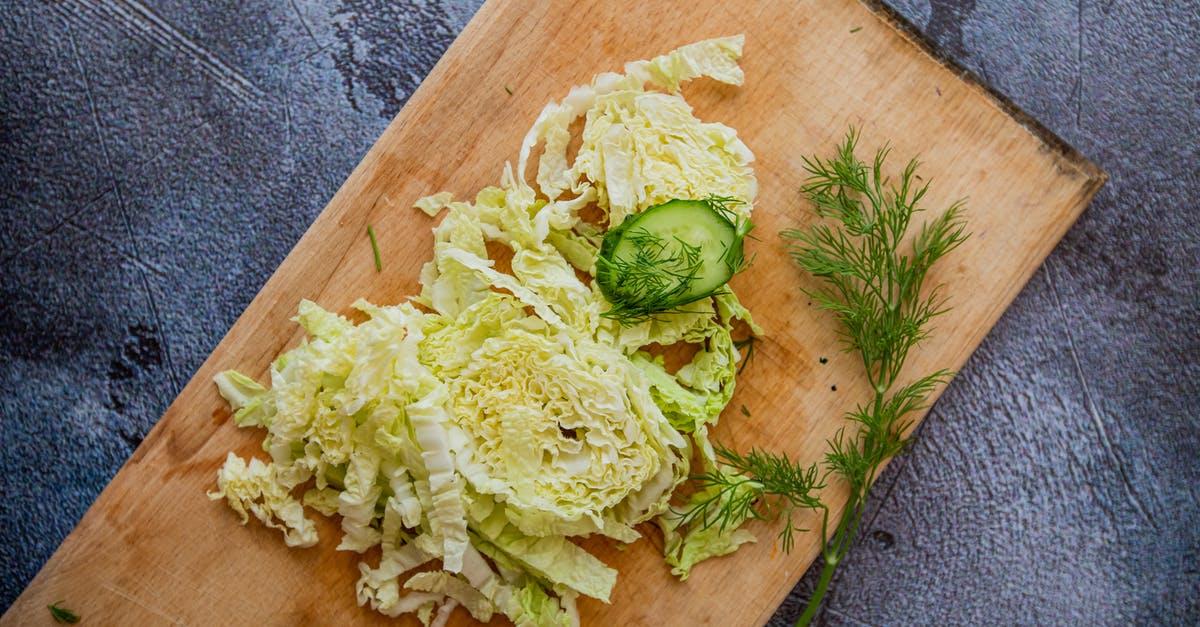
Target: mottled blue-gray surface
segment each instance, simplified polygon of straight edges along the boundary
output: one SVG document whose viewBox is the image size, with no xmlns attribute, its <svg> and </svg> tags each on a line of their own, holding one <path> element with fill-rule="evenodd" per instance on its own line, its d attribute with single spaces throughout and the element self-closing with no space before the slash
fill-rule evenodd
<svg viewBox="0 0 1200 627">
<path fill-rule="evenodd" d="M 306 0 L 197 3 L 180 0 L 42 0 L 6 3 L 0 21 L 0 610 L 11 604 L 241 312 L 477 8 L 476 0 Z M 821 619 L 828 624 L 1194 624 L 1200 621 L 1200 244 L 1200 2 L 1175 1 L 895 0 L 890 3 L 948 55 L 1104 168 L 1112 178 L 1002 319 L 926 419 L 914 452 L 893 464 L 881 479 L 857 546 L 839 573 Z M 771 623 L 791 622 L 816 580 L 811 571 Z"/>
</svg>

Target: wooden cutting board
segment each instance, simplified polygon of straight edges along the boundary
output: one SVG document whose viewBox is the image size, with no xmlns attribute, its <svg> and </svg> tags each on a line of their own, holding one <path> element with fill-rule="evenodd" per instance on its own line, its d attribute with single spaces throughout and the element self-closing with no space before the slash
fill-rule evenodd
<svg viewBox="0 0 1200 627">
<path fill-rule="evenodd" d="M 863 155 L 890 139 L 896 169 L 919 152 L 924 179 L 933 181 L 928 204 L 938 209 L 967 196 L 972 239 L 935 269 L 932 279 L 946 282 L 953 308 L 910 362 L 910 374 L 960 367 L 1106 179 L 1101 170 L 935 58 L 880 9 L 854 0 L 736 3 L 717 0 L 556 2 L 491 0 L 483 7 L 95 504 L 1 621 L 5 625 L 46 624 L 48 603 L 64 600 L 91 624 L 397 624 L 355 605 L 358 554 L 334 551 L 339 537 L 333 524 L 323 523 L 318 548 L 287 550 L 278 533 L 253 522 L 245 528 L 225 505 L 205 497 L 228 450 L 259 455 L 260 432 L 235 429 L 210 379 L 227 367 L 262 376 L 276 355 L 301 337 L 290 320 L 301 297 L 344 312 L 357 297 L 388 304 L 418 292 L 418 269 L 431 256 L 433 220 L 409 208 L 418 197 L 445 189 L 464 199 L 496 180 L 542 106 L 602 71 L 619 71 L 625 61 L 647 58 L 704 38 L 745 32 L 745 86 L 740 89 L 697 80 L 683 91 L 701 118 L 729 123 L 755 152 L 761 191 L 756 213 L 755 264 L 732 284 L 767 332 L 715 437 L 740 449 L 760 444 L 807 462 L 817 460 L 846 410 L 869 393 L 854 358 L 839 351 L 833 319 L 810 306 L 800 287 L 812 284 L 788 261 L 776 232 L 813 219 L 798 193 L 803 154 L 829 154 L 851 124 L 861 129 Z M 657 535 L 620 553 L 599 540 L 587 546 L 621 573 L 610 605 L 585 599 L 579 603 L 585 625 L 750 625 L 764 623 L 820 550 L 816 534 L 801 535 L 791 556 L 772 546 L 777 527 L 758 523 L 759 543 L 699 566 L 685 584 L 674 580 L 661 560 Z M 385 270 L 376 273 L 365 229 L 370 223 L 377 234 Z"/>
</svg>

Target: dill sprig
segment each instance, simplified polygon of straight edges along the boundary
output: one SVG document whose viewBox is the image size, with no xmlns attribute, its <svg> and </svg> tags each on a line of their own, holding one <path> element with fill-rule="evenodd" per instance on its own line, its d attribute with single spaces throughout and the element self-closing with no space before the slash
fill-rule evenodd
<svg viewBox="0 0 1200 627">
<path fill-rule="evenodd" d="M 613 258 L 598 257 L 598 269 L 620 280 L 621 295 L 602 316 L 616 320 L 623 325 L 636 324 L 663 314 L 696 313 L 680 308 L 686 304 L 724 293 L 724 288 L 690 298 L 688 296 L 704 270 L 706 253 L 701 248 L 678 237 L 664 237 L 645 228 L 635 227 L 622 236 L 633 248 L 632 255 Z M 738 245 L 723 248 L 718 260 L 728 269 L 731 276 L 742 271 L 749 265 L 740 242 L 753 227 L 752 223 L 729 208 L 743 202 L 736 198 L 711 195 L 700 200 L 734 228 Z"/>
<path fill-rule="evenodd" d="M 635 247 L 634 256 L 628 259 L 615 259 L 611 263 L 614 272 L 623 279 L 623 288 L 628 295 L 628 302 L 638 303 L 638 308 L 650 311 L 658 311 L 666 308 L 688 291 L 703 267 L 700 247 L 678 238 L 665 239 L 639 226 L 624 237 Z"/>
<path fill-rule="evenodd" d="M 733 225 L 738 239 L 748 237 L 758 239 L 749 233 L 753 228 L 752 222 L 733 211 L 731 207 L 745 203 L 736 197 L 709 195 L 702 201 L 723 216 L 726 221 Z M 743 247 L 725 247 L 721 258 L 722 262 L 727 266 L 731 274 L 737 274 L 748 268 L 754 259 L 746 259 Z"/>
<path fill-rule="evenodd" d="M 714 508 L 685 512 L 691 520 L 720 521 L 726 525 L 767 517 L 753 505 L 766 496 L 789 504 L 776 511 L 787 516 L 782 537 L 785 551 L 792 547 L 792 512 L 799 507 L 820 511 L 824 563 L 816 589 L 797 626 L 812 622 L 837 568 L 853 544 L 873 482 L 887 460 L 909 449 L 914 413 L 926 407 L 930 394 L 953 375 L 943 369 L 896 388 L 910 350 L 929 335 L 929 322 L 947 310 L 940 286 L 924 289 L 929 267 L 967 239 L 961 200 L 927 223 L 910 239 L 908 234 L 911 221 L 929 187 L 916 175 L 917 161 L 910 161 L 896 184 L 883 175 L 889 148 L 879 149 L 870 165 L 854 156 L 858 136 L 852 127 L 832 159 L 804 158 L 809 177 L 801 189 L 824 221 L 803 229 L 787 229 L 780 234 L 793 242 L 788 252 L 799 266 L 821 280 L 822 286 L 804 290 L 820 308 L 832 312 L 839 323 L 839 335 L 848 352 L 858 353 L 872 390 L 871 399 L 844 415 L 848 422 L 827 443 L 822 482 L 832 477 L 848 486 L 848 500 L 835 521 L 827 504 L 812 496 L 818 488 L 816 464 L 805 469 L 783 455 L 756 450 L 743 457 L 718 445 L 719 456 L 733 469 L 726 476 L 709 473 L 699 478 L 700 486 L 738 493 L 736 498 L 693 506 Z"/>
<path fill-rule="evenodd" d="M 890 183 L 881 172 L 889 150 L 886 146 L 878 151 L 870 167 L 853 155 L 858 136 L 852 128 L 833 159 L 804 158 L 810 177 L 801 189 L 815 205 L 818 216 L 835 220 L 835 226 L 819 222 L 805 230 L 788 228 L 780 235 L 795 242 L 790 249 L 791 257 L 803 268 L 826 282 L 823 287 L 806 291 L 822 309 L 832 311 L 842 325 L 839 332 L 849 351 L 859 352 L 872 387 L 877 391 L 891 388 L 911 348 L 928 336 L 928 321 L 946 311 L 938 286 L 922 296 L 925 276 L 934 262 L 966 240 L 961 200 L 923 227 L 913 242 L 911 255 L 901 252 L 911 219 L 928 188 L 928 184 L 916 185 L 917 160 L 909 161 L 898 185 Z"/>
<path fill-rule="evenodd" d="M 745 368 L 748 366 L 755 356 L 755 348 L 759 339 L 755 335 L 750 335 L 743 339 L 733 341 L 734 348 L 739 351 L 743 348 L 746 348 L 745 356 L 741 363 L 737 369 L 736 374 L 740 376 Z"/>
<path fill-rule="evenodd" d="M 916 174 L 917 160 L 909 160 L 897 184 L 888 180 L 882 171 L 890 148 L 880 148 L 870 166 L 854 156 L 858 136 L 852 127 L 832 159 L 804 158 L 809 177 L 801 191 L 815 204 L 818 216 L 834 222 L 813 224 L 807 230 L 789 229 L 780 234 L 794 242 L 789 252 L 800 266 L 823 281 L 822 287 L 806 291 L 821 308 L 832 312 L 840 324 L 840 334 L 847 351 L 858 353 L 874 395 L 870 402 L 858 406 L 845 416 L 856 428 L 841 428 L 829 442 L 824 461 L 827 471 L 849 487 L 848 501 L 832 529 L 829 509 L 822 505 L 823 569 L 813 596 L 796 625 L 808 625 L 814 617 L 837 567 L 852 546 L 874 480 L 887 460 L 906 451 L 911 443 L 912 414 L 924 408 L 935 386 L 946 383 L 953 373 L 942 369 L 892 391 L 911 349 L 929 336 L 929 321 L 947 311 L 939 285 L 924 291 L 925 280 L 932 265 L 967 239 L 962 200 L 924 224 L 909 246 L 906 241 L 910 223 L 929 187 Z"/>
<path fill-rule="evenodd" d="M 54 621 L 61 624 L 72 624 L 80 622 L 80 618 L 76 613 L 69 609 L 60 606 L 64 601 L 59 601 L 47 606 Z"/>
<path fill-rule="evenodd" d="M 713 449 L 720 463 L 717 468 L 692 478 L 698 490 L 688 502 L 688 509 L 678 515 L 677 526 L 699 526 L 704 529 L 716 524 L 722 532 L 736 527 L 748 519 L 767 520 L 783 519 L 786 523 L 779 535 L 784 551 L 791 551 L 796 531 L 805 531 L 795 527 L 791 513 L 797 509 L 817 509 L 822 506 L 815 493 L 824 487 L 819 476 L 817 464 L 804 467 L 783 456 L 773 454 L 757 447 L 744 454 L 716 443 Z"/>
</svg>

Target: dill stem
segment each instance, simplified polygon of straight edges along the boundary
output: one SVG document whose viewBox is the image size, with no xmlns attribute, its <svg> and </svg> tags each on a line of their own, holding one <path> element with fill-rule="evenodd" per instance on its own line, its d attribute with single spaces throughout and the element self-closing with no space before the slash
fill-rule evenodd
<svg viewBox="0 0 1200 627">
<path fill-rule="evenodd" d="M 797 621 L 796 627 L 807 627 L 812 621 L 828 588 L 837 565 L 837 559 L 832 560 L 827 556 L 819 581 L 812 598 L 808 604 L 804 612 Z"/>
<path fill-rule="evenodd" d="M 827 531 L 828 510 L 825 510 L 822 526 L 822 532 L 827 542 L 822 552 L 824 565 L 817 586 L 804 611 L 796 622 L 796 627 L 807 627 L 815 617 L 839 564 L 852 546 L 863 516 L 866 502 L 874 479 L 876 467 L 872 467 L 869 471 L 864 483 L 857 491 L 851 493 L 832 536 L 825 535 Z M 892 386 L 890 380 L 885 383 L 883 391 L 876 387 L 873 408 L 875 416 L 881 413 L 886 391 Z"/>
<path fill-rule="evenodd" d="M 823 567 L 817 586 L 804 611 L 796 622 L 796 627 L 807 627 L 812 621 L 821 605 L 838 565 L 849 549 L 861 517 L 861 510 L 858 506 L 859 500 L 856 495 L 852 494 L 841 516 L 832 538 L 828 540 L 823 553 Z"/>
</svg>

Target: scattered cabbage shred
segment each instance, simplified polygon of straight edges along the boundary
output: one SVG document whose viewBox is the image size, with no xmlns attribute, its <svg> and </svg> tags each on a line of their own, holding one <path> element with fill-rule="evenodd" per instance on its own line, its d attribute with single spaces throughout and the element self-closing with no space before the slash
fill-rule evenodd
<svg viewBox="0 0 1200 627">
<path fill-rule="evenodd" d="M 304 300 L 295 319 L 308 333 L 307 340 L 272 363 L 269 388 L 231 370 L 215 378 L 239 425 L 263 428 L 270 462 L 229 455 L 210 497 L 226 500 L 238 514 L 282 531 L 288 546 L 308 547 L 317 543 L 317 530 L 304 508 L 341 519 L 341 549 L 365 554 L 356 588 L 359 603 L 391 616 L 414 612 L 424 623 L 442 624 L 459 605 L 481 622 L 501 613 L 518 625 L 577 625 L 576 597 L 581 594 L 607 602 L 618 573 L 570 540 L 596 533 L 626 544 L 639 538 L 638 523 L 656 520 L 666 535 L 667 560 L 682 578 L 698 560 L 730 552 L 753 537 L 743 530 L 699 529 L 685 536 L 676 531 L 667 503 L 688 473 L 693 453 L 710 469 L 714 463 L 706 434 L 732 396 L 738 356 L 730 331 L 736 318 L 754 325 L 731 291 L 686 309 L 627 327 L 601 316 L 610 306 L 591 281 L 601 231 L 579 215 L 583 207 L 597 206 L 609 224 L 668 199 L 728 196 L 744 201 L 737 210 L 749 214 L 756 192 L 751 153 L 729 126 L 699 121 L 677 90 L 682 82 L 703 76 L 740 86 L 742 37 L 737 36 L 694 43 L 649 61 L 628 63 L 623 74 L 605 73 L 544 108 L 521 146 L 517 167 L 506 167 L 499 186 L 482 189 L 471 204 L 438 193 L 416 203 L 431 216 L 448 209 L 435 231 L 434 257 L 421 272 L 422 291 L 413 303 L 384 306 L 355 302 L 365 321 L 358 324 Z M 673 374 L 645 348 L 682 342 L 696 346 L 692 361 Z M 568 163 L 569 126 L 585 118 L 579 153 Z M 489 241 L 511 250 L 511 272 L 488 257 Z M 542 145 L 532 183 L 528 167 L 532 150 Z"/>
</svg>

